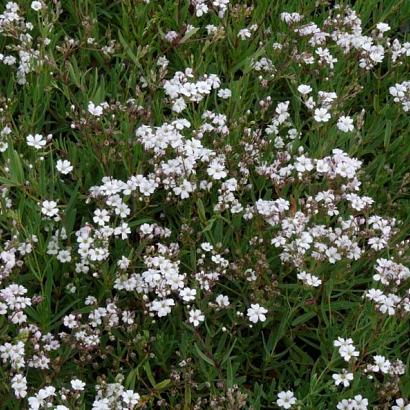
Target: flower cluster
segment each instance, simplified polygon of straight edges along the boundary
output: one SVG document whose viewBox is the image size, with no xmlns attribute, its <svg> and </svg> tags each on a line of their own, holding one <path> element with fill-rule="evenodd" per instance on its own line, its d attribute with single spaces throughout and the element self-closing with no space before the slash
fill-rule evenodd
<svg viewBox="0 0 410 410">
<path fill-rule="evenodd" d="M 340 410 L 367 410 L 368 408 L 368 399 L 365 398 L 361 395 L 357 395 L 350 399 L 345 399 L 338 403 L 337 405 L 337 409 Z"/>
<path fill-rule="evenodd" d="M 166 80 L 164 83 L 164 87 L 165 93 L 169 96 L 173 103 L 172 110 L 179 113 L 186 109 L 187 105 L 186 102 L 199 102 L 201 101 L 214 90 L 220 88 L 221 80 L 216 74 L 205 75 L 199 80 L 195 81 L 193 71 L 191 68 L 186 68 L 184 72 L 176 72 L 171 80 Z"/>
<path fill-rule="evenodd" d="M 281 14 L 281 18 L 293 31 L 301 39 L 306 39 L 308 43 L 307 51 L 300 52 L 293 43 L 285 45 L 293 48 L 292 53 L 295 60 L 304 64 L 312 66 L 316 65 L 333 70 L 339 58 L 333 56 L 330 50 L 339 49 L 344 57 L 352 54 L 357 56 L 359 68 L 370 70 L 385 60 L 386 55 L 390 55 L 391 61 L 397 64 L 405 57 L 410 55 L 410 42 L 401 43 L 398 39 L 392 40 L 384 35 L 390 30 L 389 25 L 380 21 L 369 35 L 364 34 L 363 23 L 355 10 L 346 5 L 335 5 L 330 14 L 323 22 L 321 27 L 313 22 L 304 22 L 305 17 L 298 13 L 291 13 L 285 12 Z"/>
<path fill-rule="evenodd" d="M 382 313 L 391 316 L 397 314 L 408 314 L 410 311 L 410 292 L 408 287 L 403 288 L 402 284 L 407 282 L 410 278 L 410 270 L 405 266 L 388 259 L 380 258 L 376 261 L 375 269 L 377 273 L 373 275 L 373 279 L 380 284 L 381 288 L 372 288 L 365 292 L 364 296 L 375 304 L 376 308 Z"/>
<path fill-rule="evenodd" d="M 229 4 L 229 0 L 214 0 L 210 1 L 206 0 L 192 0 L 191 3 L 195 8 L 195 13 L 197 17 L 201 17 L 207 14 L 212 10 L 216 11 L 219 18 L 223 18 L 227 10 Z"/>
<path fill-rule="evenodd" d="M 358 379 L 363 376 L 365 376 L 371 380 L 375 379 L 375 375 L 380 374 L 379 378 L 385 376 L 386 376 L 392 380 L 399 380 L 400 376 L 404 375 L 406 371 L 406 365 L 399 359 L 392 361 L 381 355 L 367 356 L 363 355 L 363 357 L 360 356 L 360 352 L 355 347 L 351 338 L 346 339 L 339 337 L 334 341 L 333 345 L 338 348 L 338 353 L 345 361 L 349 363 L 349 369 L 342 369 L 341 372 L 333 374 L 332 377 L 336 386 L 340 386 L 345 388 L 350 386 L 355 377 Z M 350 403 L 350 400 L 344 400 L 339 403 L 341 409 L 350 408 L 352 407 L 342 407 Z"/>
<path fill-rule="evenodd" d="M 136 407 L 140 400 L 140 395 L 131 389 L 126 389 L 123 385 L 123 375 L 117 375 L 115 383 L 103 383 L 96 386 L 97 393 L 92 406 L 92 410 L 127 410 L 136 408 Z"/>
<path fill-rule="evenodd" d="M 142 408 L 329 408 L 329 399 L 338 410 L 367 410 L 370 406 L 410 410 L 402 382 L 407 369 L 404 359 L 394 358 L 390 346 L 407 346 L 404 332 L 410 313 L 409 241 L 404 220 L 401 198 L 407 198 L 408 178 L 406 170 L 389 167 L 395 155 L 406 155 L 401 133 L 410 104 L 410 82 L 400 78 L 410 53 L 410 42 L 388 36 L 394 30 L 385 21 L 368 24 L 348 4 L 331 6 L 319 23 L 297 12 L 282 11 L 275 30 L 261 16 L 274 9 L 269 2 L 234 3 L 224 0 L 192 0 L 183 7 L 171 1 L 159 5 L 145 0 L 136 8 L 115 1 L 109 10 L 67 2 L 39 0 L 22 5 L 9 1 L 0 15 L 1 67 L 10 82 L 0 99 L 0 229 L 0 358 L 3 370 L 0 392 L 29 410 L 56 409 L 128 410 Z M 392 175 L 390 190 L 398 191 L 397 197 L 374 189 L 373 174 Z M 363 94 L 364 83 L 378 89 L 375 97 Z M 102 41 L 97 38 L 101 20 L 109 26 Z M 371 128 L 367 120 L 380 115 L 382 126 Z M 391 206 L 384 211 L 378 200 L 386 196 Z M 322 354 L 332 343 L 338 354 Z M 369 141 L 373 133 L 383 141 Z M 295 376 L 294 390 L 287 384 Z M 382 73 L 387 80 L 374 82 Z M 389 128 L 382 115 L 389 114 Z M 110 19 L 111 8 L 119 15 Z M 382 156 L 373 152 L 383 146 Z M 248 394 L 251 384 L 259 388 Z M 39 82 L 29 80 L 36 73 Z"/>
<path fill-rule="evenodd" d="M 0 34 L 10 39 L 11 43 L 9 50 L 15 52 L 8 54 L 0 54 L 0 62 L 8 66 L 16 66 L 17 83 L 23 85 L 27 83 L 27 75 L 41 67 L 49 64 L 49 61 L 44 56 L 43 49 L 47 47 L 50 43 L 50 38 L 46 37 L 39 37 L 37 42 L 33 34 L 34 24 L 26 20 L 21 13 L 22 11 L 17 3 L 13 2 L 7 2 L 5 6 L 5 10 L 0 16 Z M 52 12 L 51 18 L 44 21 L 43 32 L 50 35 L 54 27 L 54 23 L 60 12 L 58 5 Z M 38 1 L 34 1 L 31 6 L 33 10 L 40 11 L 42 7 L 42 3 Z"/>
<path fill-rule="evenodd" d="M 406 112 L 410 111 L 410 81 L 405 81 L 401 83 L 397 83 L 389 88 L 389 92 L 394 98 L 393 97 L 394 102 L 398 103 L 402 105 L 404 111 Z"/>
</svg>

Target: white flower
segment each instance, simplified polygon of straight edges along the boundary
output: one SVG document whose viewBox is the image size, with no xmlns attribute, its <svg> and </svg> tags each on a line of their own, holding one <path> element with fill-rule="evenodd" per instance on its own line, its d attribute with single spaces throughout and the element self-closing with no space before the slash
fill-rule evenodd
<svg viewBox="0 0 410 410">
<path fill-rule="evenodd" d="M 122 398 L 125 404 L 126 404 L 132 407 L 136 405 L 139 401 L 140 399 L 140 395 L 132 390 L 127 390 L 122 393 Z"/>
<path fill-rule="evenodd" d="M 71 161 L 65 160 L 60 160 L 60 158 L 57 162 L 56 167 L 57 171 L 65 175 L 69 174 L 73 169 L 73 167 L 70 162 Z"/>
<path fill-rule="evenodd" d="M 196 7 L 196 15 L 197 17 L 201 17 L 203 15 L 208 13 L 208 6 L 204 3 L 197 3 L 195 7 Z"/>
<path fill-rule="evenodd" d="M 316 168 L 319 173 L 326 173 L 328 172 L 330 168 L 328 164 L 325 160 L 321 159 L 316 161 Z"/>
<path fill-rule="evenodd" d="M 72 379 L 70 383 L 73 390 L 79 391 L 83 391 L 86 384 L 82 381 L 78 379 Z"/>
<path fill-rule="evenodd" d="M 109 410 L 112 408 L 108 399 L 106 398 L 102 398 L 104 399 L 96 399 L 93 403 L 92 410 Z"/>
<path fill-rule="evenodd" d="M 208 242 L 203 242 L 201 245 L 201 247 L 204 251 L 209 252 L 213 250 L 213 246 Z"/>
<path fill-rule="evenodd" d="M 391 364 L 389 360 L 387 360 L 384 356 L 378 355 L 377 355 L 373 357 L 375 364 L 373 367 L 373 371 L 379 371 L 383 373 L 389 373 L 390 367 L 391 369 Z"/>
<path fill-rule="evenodd" d="M 343 373 L 335 374 L 332 375 L 333 380 L 334 379 L 336 387 L 337 386 L 341 385 L 342 383 L 344 387 L 348 387 L 353 379 L 353 373 L 350 373 L 345 370 L 344 369 Z"/>
<path fill-rule="evenodd" d="M 328 122 L 331 117 L 327 109 L 323 108 L 319 108 L 314 110 L 314 118 L 316 122 Z"/>
<path fill-rule="evenodd" d="M 397 399 L 396 400 L 396 405 L 392 406 L 391 410 L 410 410 L 410 404 L 408 404 L 406 405 L 404 400 L 403 398 L 399 398 Z"/>
<path fill-rule="evenodd" d="M 354 407 L 355 410 L 367 410 L 368 406 L 368 399 L 362 397 L 362 395 L 356 395 L 352 401 L 353 401 L 355 406 Z"/>
<path fill-rule="evenodd" d="M 47 141 L 44 138 L 41 134 L 35 134 L 34 136 L 31 134 L 26 137 L 27 145 L 32 147 L 36 149 L 40 149 L 45 146 Z"/>
<path fill-rule="evenodd" d="M 189 313 L 189 322 L 193 324 L 194 328 L 195 327 L 199 326 L 200 322 L 203 322 L 205 318 L 205 317 L 199 309 L 191 309 Z"/>
<path fill-rule="evenodd" d="M 151 310 L 156 311 L 158 316 L 159 317 L 163 317 L 168 315 L 171 311 L 171 306 L 175 306 L 175 301 L 172 299 L 167 299 L 163 300 L 154 300 L 151 305 Z"/>
<path fill-rule="evenodd" d="M 311 171 L 313 168 L 313 164 L 311 159 L 302 155 L 301 156 L 296 158 L 295 167 L 295 169 L 299 172 Z"/>
<path fill-rule="evenodd" d="M 0 152 L 5 152 L 8 148 L 8 143 L 3 141 L 0 141 Z"/>
<path fill-rule="evenodd" d="M 180 296 L 185 302 L 189 302 L 195 299 L 196 293 L 196 289 L 186 287 L 180 290 Z"/>
<path fill-rule="evenodd" d="M 24 398 L 27 394 L 27 382 L 26 378 L 22 375 L 20 374 L 16 374 L 11 380 L 11 387 L 13 388 L 16 398 Z"/>
<path fill-rule="evenodd" d="M 174 193 L 179 196 L 183 199 L 189 198 L 189 194 L 194 191 L 194 187 L 191 182 L 185 179 L 184 180 L 180 186 L 177 186 L 173 188 Z"/>
<path fill-rule="evenodd" d="M 245 28 L 240 30 L 237 35 L 241 40 L 245 40 L 250 38 L 251 36 L 251 32 L 250 30 Z"/>
<path fill-rule="evenodd" d="M 353 405 L 352 400 L 348 399 L 350 400 L 343 399 L 345 400 L 343 400 L 337 404 L 337 409 L 340 410 L 352 410 L 354 409 Z"/>
<path fill-rule="evenodd" d="M 345 399 L 338 403 L 337 405 L 337 409 L 340 410 L 367 410 L 368 406 L 368 400 L 360 395 L 356 395 L 353 399 Z"/>
<path fill-rule="evenodd" d="M 104 226 L 110 219 L 109 213 L 107 210 L 103 209 L 96 209 L 94 212 L 94 214 L 93 221 L 97 224 L 101 226 Z"/>
<path fill-rule="evenodd" d="M 42 202 L 42 206 L 41 211 L 45 216 L 52 217 L 58 215 L 58 211 L 57 204 L 56 202 L 51 200 L 51 201 L 46 200 Z"/>
<path fill-rule="evenodd" d="M 387 23 L 381 22 L 376 25 L 376 26 L 378 30 L 382 33 L 389 31 L 391 28 Z"/>
<path fill-rule="evenodd" d="M 167 41 L 170 42 L 174 41 L 177 37 L 178 39 L 178 33 L 174 31 L 169 31 L 164 35 L 166 36 L 164 36 Z"/>
<path fill-rule="evenodd" d="M 337 123 L 337 127 L 340 131 L 345 132 L 353 131 L 354 127 L 353 124 L 353 120 L 351 117 L 347 116 L 340 116 Z"/>
<path fill-rule="evenodd" d="M 328 248 L 325 253 L 328 258 L 329 263 L 333 264 L 337 262 L 335 261 L 341 260 L 341 255 L 337 252 L 337 248 L 333 247 Z"/>
<path fill-rule="evenodd" d="M 289 391 L 282 391 L 278 393 L 278 398 L 276 402 L 276 404 L 280 407 L 285 409 L 289 409 L 295 404 L 297 399 L 292 391 L 288 390 Z"/>
<path fill-rule="evenodd" d="M 347 345 L 339 348 L 339 353 L 343 359 L 347 362 L 353 357 L 355 357 L 359 356 L 359 352 L 354 349 L 356 348 L 352 345 Z"/>
<path fill-rule="evenodd" d="M 103 113 L 103 107 L 100 105 L 96 105 L 92 102 L 89 102 L 88 107 L 88 112 L 92 115 L 98 117 L 100 117 Z"/>
<path fill-rule="evenodd" d="M 71 254 L 69 250 L 60 250 L 57 255 L 57 259 L 62 263 L 70 262 L 71 260 Z"/>
<path fill-rule="evenodd" d="M 226 177 L 227 173 L 224 165 L 220 160 L 216 159 L 214 159 L 209 165 L 208 169 L 207 170 L 208 175 L 212 177 L 214 180 L 218 180 Z"/>
<path fill-rule="evenodd" d="M 7 305 L 5 303 L 1 302 L 0 303 L 0 315 L 4 315 L 7 314 Z"/>
<path fill-rule="evenodd" d="M 231 97 L 232 93 L 231 94 L 231 90 L 227 89 L 220 89 L 217 94 L 218 96 L 219 97 L 223 99 L 227 99 Z"/>
<path fill-rule="evenodd" d="M 31 410 L 36 410 L 40 409 L 40 407 L 44 401 L 37 398 L 33 396 L 28 398 L 29 408 Z"/>
<path fill-rule="evenodd" d="M 7 65 L 14 65 L 16 62 L 16 58 L 14 56 L 10 56 L 10 55 L 8 56 L 4 56 L 4 58 L 2 58 L 3 63 Z"/>
<path fill-rule="evenodd" d="M 303 84 L 300 84 L 297 89 L 300 94 L 305 95 L 309 94 L 312 90 L 311 86 Z"/>
<path fill-rule="evenodd" d="M 335 347 L 339 347 L 346 346 L 352 344 L 353 344 L 353 340 L 350 338 L 346 339 L 339 337 L 338 338 L 338 339 L 333 342 L 333 344 Z"/>
<path fill-rule="evenodd" d="M 70 315 L 65 316 L 63 320 L 63 324 L 70 329 L 72 329 L 78 326 L 78 324 L 74 315 L 72 314 L 68 314 Z"/>
<path fill-rule="evenodd" d="M 251 304 L 251 307 L 247 309 L 247 315 L 249 319 L 252 323 L 256 323 L 259 321 L 263 322 L 267 319 L 266 318 L 265 314 L 269 311 L 268 310 L 258 304 Z"/>
<path fill-rule="evenodd" d="M 228 296 L 226 296 L 221 294 L 217 296 L 216 301 L 217 304 L 220 308 L 229 306 L 230 302 Z"/>
<path fill-rule="evenodd" d="M 172 106 L 172 110 L 178 113 L 182 112 L 186 107 L 187 106 L 184 99 L 182 98 L 177 98 L 174 102 Z"/>
<path fill-rule="evenodd" d="M 359 356 L 359 352 L 355 350 L 355 348 L 353 344 L 353 340 L 351 338 L 345 339 L 338 337 L 339 338 L 333 342 L 335 343 L 333 343 L 335 347 L 339 347 L 339 353 L 342 357 L 344 360 L 348 362 L 352 357 L 356 357 Z"/>
<path fill-rule="evenodd" d="M 313 287 L 317 287 L 321 285 L 322 282 L 320 278 L 304 271 L 301 272 L 297 274 L 297 278 L 302 281 L 305 285 Z"/>
<path fill-rule="evenodd" d="M 32 9 L 36 11 L 37 11 L 41 10 L 43 6 L 41 2 L 39 1 L 32 1 L 31 6 Z"/>
</svg>

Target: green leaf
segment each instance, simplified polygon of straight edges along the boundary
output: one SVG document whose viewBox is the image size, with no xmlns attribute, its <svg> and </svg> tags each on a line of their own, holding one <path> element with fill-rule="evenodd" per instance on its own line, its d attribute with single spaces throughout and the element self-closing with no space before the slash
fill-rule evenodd
<svg viewBox="0 0 410 410">
<path fill-rule="evenodd" d="M 133 62 L 137 65 L 139 64 L 139 59 L 133 52 L 129 44 L 127 43 L 122 34 L 121 31 L 118 31 L 118 37 L 120 42 L 128 56 L 130 57 Z"/>
<path fill-rule="evenodd" d="M 227 364 L 227 387 L 230 388 L 232 387 L 234 383 L 234 379 L 232 366 L 231 359 L 228 359 Z"/>
<path fill-rule="evenodd" d="M 147 360 L 144 365 L 144 369 L 147 375 L 148 379 L 153 387 L 155 387 L 157 383 L 156 382 L 152 373 L 149 362 Z"/>
<path fill-rule="evenodd" d="M 386 120 L 385 126 L 384 141 L 384 148 L 387 149 L 389 148 L 391 138 L 392 130 L 392 124 L 391 120 Z"/>
<path fill-rule="evenodd" d="M 24 172 L 20 157 L 17 152 L 17 151 L 11 148 L 9 148 L 10 170 L 11 175 L 14 181 L 18 182 L 20 184 L 24 184 Z"/>
<path fill-rule="evenodd" d="M 205 210 L 202 200 L 199 197 L 196 204 L 197 206 L 197 210 L 200 221 L 203 225 L 206 225 L 207 222 Z"/>
<path fill-rule="evenodd" d="M 182 44 L 186 42 L 199 31 L 199 28 L 197 27 L 195 27 L 185 33 L 181 40 L 180 39 L 179 43 Z"/>
<path fill-rule="evenodd" d="M 210 366 L 215 367 L 215 362 L 210 358 L 202 352 L 196 343 L 194 343 L 194 347 L 196 352 L 201 359 L 210 365 Z"/>
<path fill-rule="evenodd" d="M 161 382 L 156 384 L 155 387 L 156 390 L 163 390 L 167 388 L 171 383 L 171 381 L 170 379 L 166 379 Z"/>
<path fill-rule="evenodd" d="M 316 313 L 312 311 L 311 311 L 301 315 L 292 321 L 292 326 L 296 326 L 304 323 L 316 316 Z"/>
</svg>

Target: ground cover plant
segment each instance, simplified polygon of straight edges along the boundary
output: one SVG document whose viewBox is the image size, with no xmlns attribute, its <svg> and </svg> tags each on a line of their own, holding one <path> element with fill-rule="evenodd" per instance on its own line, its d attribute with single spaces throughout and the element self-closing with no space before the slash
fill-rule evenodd
<svg viewBox="0 0 410 410">
<path fill-rule="evenodd" d="M 410 121 L 410 1 L 402 0 L 321 1 L 149 0 L 78 0 L 20 1 L 0 4 L 0 409 L 9 409 L 349 409 L 410 409 Z"/>
</svg>

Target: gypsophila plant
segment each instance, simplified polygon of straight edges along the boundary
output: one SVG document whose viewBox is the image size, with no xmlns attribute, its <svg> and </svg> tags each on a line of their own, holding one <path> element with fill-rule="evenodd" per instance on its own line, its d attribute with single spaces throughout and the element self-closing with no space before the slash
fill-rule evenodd
<svg viewBox="0 0 410 410">
<path fill-rule="evenodd" d="M 66 0 L 2 2 L 0 12 L 0 334 L 0 409 L 58 410 L 205 409 L 410 410 L 410 4 L 409 0 L 307 1 L 161 0 Z"/>
</svg>

